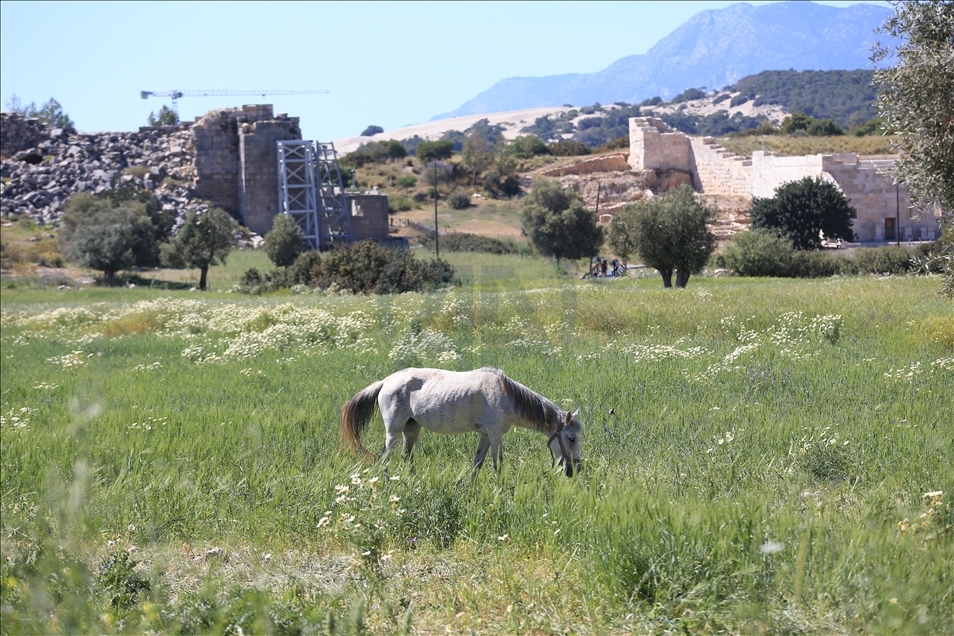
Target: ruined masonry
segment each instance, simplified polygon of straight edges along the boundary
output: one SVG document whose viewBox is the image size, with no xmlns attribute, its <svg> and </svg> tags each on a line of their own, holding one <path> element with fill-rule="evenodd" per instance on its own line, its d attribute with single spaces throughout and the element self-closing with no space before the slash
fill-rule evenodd
<svg viewBox="0 0 954 636">
<path fill-rule="evenodd" d="M 755 151 L 751 160 L 733 154 L 717 145 L 713 138 L 691 138 L 683 133 L 669 129 L 663 121 L 648 117 L 630 118 L 630 147 L 629 164 L 633 170 L 679 170 L 690 174 L 696 191 L 706 194 L 741 197 L 772 197 L 780 185 L 809 176 L 825 178 L 841 189 L 857 212 L 857 218 L 852 221 L 856 241 L 875 242 L 898 240 L 932 240 L 939 236 L 939 224 L 932 210 L 922 212 L 912 207 L 910 195 L 904 184 L 895 184 L 889 174 L 895 160 L 893 156 L 859 156 L 855 154 L 827 154 L 787 157 L 764 151 Z"/>
<path fill-rule="evenodd" d="M 299 118 L 273 114 L 273 105 L 247 105 L 240 108 L 218 109 L 178 126 L 144 127 L 137 132 L 115 133 L 80 133 L 50 128 L 46 124 L 11 113 L 3 113 L 0 128 L 0 212 L 5 216 L 24 214 L 45 225 L 59 221 L 62 205 L 73 194 L 86 191 L 98 193 L 127 184 L 153 191 L 165 209 L 176 212 L 180 228 L 188 211 L 205 211 L 205 201 L 222 208 L 260 236 L 271 230 L 272 219 L 278 212 L 277 141 L 301 139 Z M 354 221 L 356 239 L 388 240 L 387 196 L 373 194 L 347 195 L 347 203 Z"/>
</svg>

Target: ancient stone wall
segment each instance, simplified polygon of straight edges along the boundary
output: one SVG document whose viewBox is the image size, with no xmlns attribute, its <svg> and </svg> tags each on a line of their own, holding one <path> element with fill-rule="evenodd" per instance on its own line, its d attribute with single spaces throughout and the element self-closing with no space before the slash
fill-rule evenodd
<svg viewBox="0 0 954 636">
<path fill-rule="evenodd" d="M 376 194 L 346 194 L 346 204 L 351 214 L 351 220 L 355 241 L 370 239 L 379 240 L 388 238 L 389 232 L 389 223 L 388 200 L 386 195 Z"/>
<path fill-rule="evenodd" d="M 602 173 L 614 171 L 628 171 L 630 168 L 628 161 L 628 155 L 621 153 L 620 154 L 604 155 L 582 160 L 573 164 L 556 168 L 543 172 L 543 176 L 552 177 L 560 177 L 570 175 L 578 175 L 596 173 Z"/>
<path fill-rule="evenodd" d="M 670 130 L 663 121 L 648 117 L 630 118 L 630 146 L 629 165 L 635 170 L 654 169 L 691 171 L 691 149 L 689 139 L 684 133 Z"/>
<path fill-rule="evenodd" d="M 238 216 L 246 226 L 254 232 L 264 235 L 271 229 L 273 218 L 279 212 L 278 199 L 277 141 L 300 140 L 301 134 L 298 118 L 290 118 L 283 114 L 275 118 L 248 123 L 241 123 L 238 130 L 240 179 L 238 185 Z"/>
<path fill-rule="evenodd" d="M 755 151 L 751 160 L 734 155 L 721 148 L 711 139 L 690 138 L 682 133 L 669 130 L 663 122 L 649 118 L 631 118 L 630 123 L 631 152 L 628 165 L 640 170 L 674 169 L 691 171 L 695 188 L 706 195 L 756 197 L 772 197 L 782 184 L 808 177 L 820 177 L 833 183 L 842 190 L 858 214 L 852 225 L 856 241 L 877 242 L 889 240 L 931 240 L 939 236 L 939 226 L 933 211 L 921 212 L 912 208 L 910 196 L 904 184 L 896 185 L 889 174 L 895 157 L 860 157 L 854 154 L 833 154 L 783 157 L 762 151 Z"/>
<path fill-rule="evenodd" d="M 717 145 L 712 138 L 702 138 L 692 137 L 691 141 L 692 157 L 692 169 L 694 185 L 700 192 L 707 194 L 713 193 L 725 196 L 751 196 L 753 189 L 753 180 L 752 161 L 732 153 Z"/>
</svg>

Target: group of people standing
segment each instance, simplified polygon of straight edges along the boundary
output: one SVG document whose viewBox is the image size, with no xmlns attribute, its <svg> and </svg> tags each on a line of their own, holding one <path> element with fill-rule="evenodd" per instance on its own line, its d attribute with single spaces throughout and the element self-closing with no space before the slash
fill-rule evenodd
<svg viewBox="0 0 954 636">
<path fill-rule="evenodd" d="M 591 265 L 590 274 L 594 277 L 613 277 L 622 275 L 624 268 L 618 259 L 614 258 L 609 265 L 605 257 L 596 257 L 594 261 L 591 261 Z"/>
</svg>

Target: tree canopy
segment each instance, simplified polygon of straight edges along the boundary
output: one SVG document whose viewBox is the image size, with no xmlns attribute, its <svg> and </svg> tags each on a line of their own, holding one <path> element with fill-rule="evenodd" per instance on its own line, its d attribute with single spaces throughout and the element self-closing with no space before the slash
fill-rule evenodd
<svg viewBox="0 0 954 636">
<path fill-rule="evenodd" d="M 416 155 L 421 162 L 426 164 L 433 160 L 439 160 L 448 159 L 452 156 L 454 148 L 454 144 L 451 140 L 441 139 L 443 140 L 427 141 L 421 142 L 416 149 Z"/>
<path fill-rule="evenodd" d="M 162 105 L 157 116 L 151 111 L 148 117 L 147 122 L 149 126 L 172 126 L 180 124 L 178 113 L 174 110 L 166 105 Z"/>
<path fill-rule="evenodd" d="M 795 249 L 812 250 L 821 248 L 821 232 L 826 238 L 852 240 L 853 236 L 851 221 L 857 215 L 845 196 L 834 184 L 819 177 L 805 177 L 801 180 L 785 183 L 777 189 L 773 198 L 754 198 L 751 212 L 752 228 L 774 230 L 791 242 Z"/>
<path fill-rule="evenodd" d="M 224 263 L 235 242 L 234 232 L 238 225 L 227 212 L 218 208 L 212 208 L 200 216 L 193 212 L 189 213 L 184 226 L 177 236 L 169 243 L 163 246 L 163 259 L 168 265 L 176 267 L 191 267 L 200 269 L 199 289 L 207 290 L 208 270 L 211 265 Z"/>
<path fill-rule="evenodd" d="M 136 249 L 143 240 L 151 241 L 154 235 L 152 225 L 148 218 L 131 207 L 112 207 L 101 201 L 93 201 L 91 205 L 80 210 L 76 208 L 63 214 L 72 218 L 69 222 L 65 222 L 59 238 L 65 257 L 69 260 L 83 266 L 102 271 L 107 282 L 112 284 L 118 271 L 132 266 L 136 261 Z"/>
<path fill-rule="evenodd" d="M 883 32 L 895 38 L 905 38 L 895 51 L 879 47 L 874 54 L 875 60 L 886 60 L 894 52 L 896 64 L 875 73 L 874 82 L 881 90 L 877 102 L 879 111 L 886 120 L 887 128 L 898 133 L 898 148 L 902 154 L 897 166 L 899 178 L 908 185 L 915 201 L 922 203 L 939 203 L 946 208 L 948 223 L 954 210 L 954 93 L 954 3 L 934 0 L 922 2 L 893 2 L 895 13 L 882 28 Z"/>
<path fill-rule="evenodd" d="M 672 273 L 677 273 L 676 287 L 685 287 L 691 274 L 703 270 L 716 246 L 716 238 L 708 228 L 708 222 L 716 215 L 716 210 L 697 200 L 691 187 L 684 185 L 649 201 L 628 204 L 611 222 L 609 244 L 616 254 L 625 259 L 633 252 L 638 253 L 645 264 L 658 270 L 666 288 L 672 287 Z"/>
<path fill-rule="evenodd" d="M 273 218 L 272 229 L 264 237 L 264 245 L 266 253 L 271 261 L 278 267 L 287 267 L 293 264 L 297 258 L 305 249 L 305 245 L 302 231 L 291 215 L 285 214 L 278 214 Z"/>
<path fill-rule="evenodd" d="M 595 214 L 585 209 L 582 202 L 576 194 L 562 188 L 560 182 L 539 178 L 534 181 L 532 189 L 522 209 L 523 233 L 540 254 L 554 257 L 558 262 L 562 259 L 577 259 L 595 255 L 604 241 L 604 229 L 598 226 Z"/>
<path fill-rule="evenodd" d="M 38 109 L 33 101 L 28 105 L 23 105 L 20 99 L 14 93 L 7 103 L 7 109 L 11 112 L 15 112 L 26 117 L 35 118 L 56 128 L 60 128 L 69 131 L 75 131 L 75 124 L 65 112 L 59 102 L 55 99 L 51 98 Z"/>
<path fill-rule="evenodd" d="M 100 194 L 80 193 L 73 196 L 66 204 L 57 238 L 61 251 L 67 259 L 83 266 L 103 271 L 107 281 L 111 282 L 118 271 L 134 265 L 144 267 L 158 264 L 159 242 L 165 239 L 171 230 L 173 219 L 171 215 L 162 211 L 158 202 L 150 192 L 128 187 L 122 187 Z"/>
</svg>

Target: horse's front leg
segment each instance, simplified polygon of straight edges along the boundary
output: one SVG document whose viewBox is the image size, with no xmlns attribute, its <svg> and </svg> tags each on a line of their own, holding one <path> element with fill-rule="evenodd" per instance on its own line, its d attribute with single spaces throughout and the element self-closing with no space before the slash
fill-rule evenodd
<svg viewBox="0 0 954 636">
<path fill-rule="evenodd" d="M 483 465 L 487 453 L 491 445 L 489 437 L 485 435 L 479 435 L 479 442 L 476 454 L 474 460 L 474 464 L 472 472 L 472 478 L 476 477 L 477 473 Z"/>
<path fill-rule="evenodd" d="M 493 462 L 495 472 L 499 472 L 502 466 L 503 460 L 502 440 L 496 440 L 491 443 L 491 451 Z"/>
</svg>

